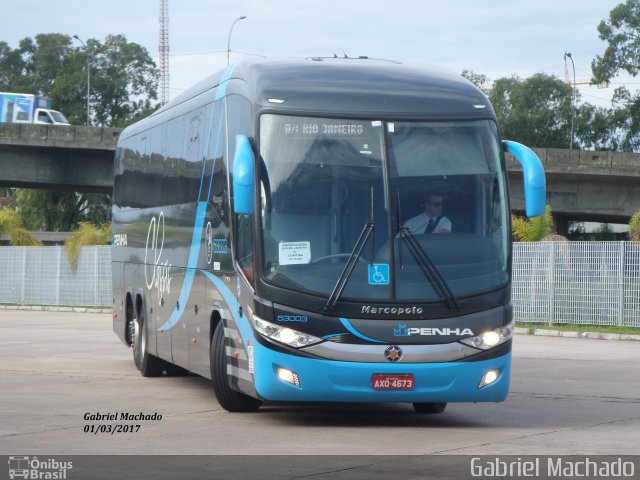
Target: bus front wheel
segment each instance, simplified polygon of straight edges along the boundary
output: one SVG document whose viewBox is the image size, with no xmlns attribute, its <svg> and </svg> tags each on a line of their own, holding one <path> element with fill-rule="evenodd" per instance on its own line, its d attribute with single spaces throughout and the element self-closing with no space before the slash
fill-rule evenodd
<svg viewBox="0 0 640 480">
<path fill-rule="evenodd" d="M 430 414 L 436 414 L 444 412 L 448 403 L 413 403 L 413 407 L 417 413 Z"/>
<path fill-rule="evenodd" d="M 210 366 L 214 392 L 219 403 L 224 409 L 230 412 L 249 412 L 258 410 L 262 403 L 261 401 L 232 389 L 229 383 L 229 378 L 227 372 L 227 357 L 225 349 L 225 341 L 223 320 L 220 320 L 215 329 L 210 350 Z"/>
</svg>

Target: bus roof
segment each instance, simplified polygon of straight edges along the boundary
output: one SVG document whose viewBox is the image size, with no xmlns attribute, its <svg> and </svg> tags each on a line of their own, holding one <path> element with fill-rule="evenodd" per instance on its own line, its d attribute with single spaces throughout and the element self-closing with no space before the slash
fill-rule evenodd
<svg viewBox="0 0 640 480">
<path fill-rule="evenodd" d="M 240 94 L 247 98 L 254 106 L 255 111 L 269 110 L 292 114 L 319 115 L 323 116 L 408 119 L 467 118 L 495 118 L 494 111 L 485 95 L 474 85 L 462 77 L 447 71 L 394 61 L 359 58 L 337 58 L 311 57 L 306 59 L 288 60 L 258 59 L 239 62 L 199 82 L 172 100 L 152 115 L 149 120 L 128 129 L 124 136 L 161 121 L 164 112 L 175 109 L 177 114 L 184 112 L 181 106 L 192 107 L 195 97 L 201 96 L 202 104 L 212 101 L 208 93 L 224 84 L 225 94 Z"/>
<path fill-rule="evenodd" d="M 352 59 L 315 57 L 297 61 L 275 60 L 241 62 L 234 70 L 232 78 L 246 82 L 246 87 L 233 81 L 227 89 L 227 93 L 242 93 L 259 107 L 290 111 L 313 112 L 320 114 L 377 117 L 464 117 L 493 116 L 493 111 L 486 97 L 478 88 L 462 77 L 445 71 L 392 61 L 363 58 Z M 269 102 L 270 98 L 284 103 Z"/>
</svg>

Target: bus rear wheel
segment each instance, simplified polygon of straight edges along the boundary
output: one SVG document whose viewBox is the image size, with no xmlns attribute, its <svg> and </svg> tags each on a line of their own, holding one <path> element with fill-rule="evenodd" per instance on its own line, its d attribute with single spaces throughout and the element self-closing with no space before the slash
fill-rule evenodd
<svg viewBox="0 0 640 480">
<path fill-rule="evenodd" d="M 250 412 L 258 410 L 262 403 L 261 401 L 232 389 L 229 383 L 229 378 L 227 372 L 227 357 L 225 349 L 225 341 L 223 320 L 220 320 L 215 329 L 210 350 L 210 366 L 214 392 L 219 403 L 224 409 L 230 412 Z"/>
<path fill-rule="evenodd" d="M 436 414 L 444 412 L 448 403 L 444 403 L 413 403 L 414 410 L 418 413 L 427 414 Z"/>
<path fill-rule="evenodd" d="M 141 309 L 136 318 L 132 319 L 133 330 L 131 334 L 134 362 L 136 366 L 140 371 L 143 376 L 148 377 L 161 376 L 165 365 L 164 361 L 148 352 L 148 328 L 143 309 Z"/>
</svg>

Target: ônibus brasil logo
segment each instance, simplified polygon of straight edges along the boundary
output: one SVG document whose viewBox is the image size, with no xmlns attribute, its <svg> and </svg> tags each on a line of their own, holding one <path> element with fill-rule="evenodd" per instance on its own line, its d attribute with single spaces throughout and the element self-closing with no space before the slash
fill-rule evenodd
<svg viewBox="0 0 640 480">
<path fill-rule="evenodd" d="M 394 328 L 394 337 L 406 337 L 419 335 L 420 336 L 435 336 L 433 335 L 447 336 L 456 335 L 454 336 L 470 335 L 474 335 L 473 331 L 468 328 L 460 329 L 462 328 L 454 328 L 444 327 L 440 328 L 436 327 L 424 327 L 420 328 L 414 327 L 408 328 L 406 324 L 399 324 L 397 328 Z"/>
<path fill-rule="evenodd" d="M 12 480 L 16 478 L 33 479 L 54 479 L 63 480 L 67 479 L 67 471 L 73 469 L 73 465 L 71 461 L 60 461 L 53 458 L 39 459 L 35 455 L 34 457 L 24 456 L 9 456 L 8 460 L 9 478 Z"/>
</svg>

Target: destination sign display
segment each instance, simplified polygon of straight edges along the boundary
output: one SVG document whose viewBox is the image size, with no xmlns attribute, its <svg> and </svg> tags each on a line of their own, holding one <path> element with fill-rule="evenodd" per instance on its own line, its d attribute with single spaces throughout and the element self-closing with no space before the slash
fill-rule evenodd
<svg viewBox="0 0 640 480">
<path fill-rule="evenodd" d="M 331 137 L 359 137 L 368 133 L 363 123 L 329 123 L 325 120 L 314 122 L 310 122 L 308 118 L 304 121 L 293 123 L 283 123 L 283 131 L 286 136 L 319 136 L 321 135 Z"/>
</svg>

